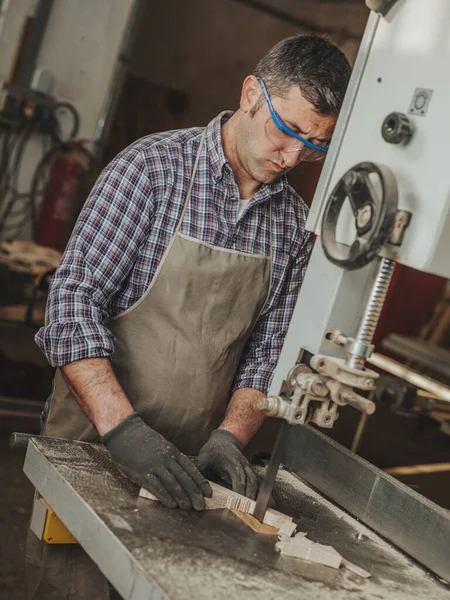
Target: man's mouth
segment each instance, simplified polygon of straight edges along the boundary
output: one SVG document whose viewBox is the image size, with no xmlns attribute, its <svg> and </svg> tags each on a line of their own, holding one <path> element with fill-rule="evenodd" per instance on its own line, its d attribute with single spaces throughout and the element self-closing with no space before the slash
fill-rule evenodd
<svg viewBox="0 0 450 600">
<path fill-rule="evenodd" d="M 272 163 L 273 167 L 276 171 L 277 172 L 281 172 L 285 170 L 285 168 L 280 165 L 279 164 L 272 161 L 269 161 Z"/>
</svg>

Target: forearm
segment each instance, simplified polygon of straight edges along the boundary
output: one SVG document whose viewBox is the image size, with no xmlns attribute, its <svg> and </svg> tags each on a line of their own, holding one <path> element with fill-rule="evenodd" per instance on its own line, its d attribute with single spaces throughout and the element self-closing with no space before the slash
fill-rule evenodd
<svg viewBox="0 0 450 600">
<path fill-rule="evenodd" d="M 266 395 L 260 391 L 252 388 L 243 388 L 235 391 L 231 399 L 223 421 L 219 428 L 227 430 L 234 434 L 241 442 L 245 447 L 260 428 L 266 417 L 257 407 L 257 400 L 261 397 Z"/>
<path fill-rule="evenodd" d="M 61 368 L 71 391 L 80 406 L 93 423 L 100 435 L 103 435 L 112 429 L 127 417 L 135 411 L 115 375 L 110 362 L 108 358 L 92 358 L 73 362 Z"/>
</svg>

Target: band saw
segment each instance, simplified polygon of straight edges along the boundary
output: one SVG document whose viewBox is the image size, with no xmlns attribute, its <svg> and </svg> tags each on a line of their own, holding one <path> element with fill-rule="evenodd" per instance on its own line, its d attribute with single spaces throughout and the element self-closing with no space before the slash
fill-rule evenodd
<svg viewBox="0 0 450 600">
<path fill-rule="evenodd" d="M 334 546 L 344 557 L 372 573 L 371 579 L 276 554 L 274 537 L 253 532 L 228 511 L 201 512 L 172 510 L 138 498 L 138 489 L 117 470 L 105 449 L 99 445 L 35 437 L 28 442 L 24 471 L 39 493 L 125 600 L 201 598 L 291 599 L 302 597 L 320 600 L 448 598 L 450 530 L 449 513 L 338 444 L 316 428 L 332 428 L 341 406 L 349 405 L 369 415 L 376 408 L 370 397 L 377 374 L 365 365 L 373 350 L 372 339 L 396 262 L 450 279 L 450 190 L 445 142 L 450 102 L 450 90 L 445 77 L 450 59 L 450 3 L 446 0 L 366 0 L 372 9 L 342 110 L 306 226 L 318 236 L 267 399 L 260 399 L 260 410 L 284 421 L 270 464 L 257 470 L 261 485 L 256 510 L 263 514 L 272 491 L 277 509 L 291 516 L 314 541 Z"/>
</svg>

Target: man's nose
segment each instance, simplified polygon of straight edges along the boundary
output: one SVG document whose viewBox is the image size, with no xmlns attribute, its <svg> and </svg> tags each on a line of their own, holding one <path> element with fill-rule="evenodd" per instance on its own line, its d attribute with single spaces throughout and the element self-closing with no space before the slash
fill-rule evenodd
<svg viewBox="0 0 450 600">
<path fill-rule="evenodd" d="M 301 157 L 304 148 L 300 148 L 300 149 L 294 151 L 286 152 L 282 152 L 283 163 L 289 168 L 293 167 L 298 163 L 301 161 Z"/>
</svg>

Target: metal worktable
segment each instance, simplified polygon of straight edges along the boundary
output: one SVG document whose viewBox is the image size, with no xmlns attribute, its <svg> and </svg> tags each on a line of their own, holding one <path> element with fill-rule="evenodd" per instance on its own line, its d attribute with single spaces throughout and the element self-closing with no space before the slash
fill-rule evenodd
<svg viewBox="0 0 450 600">
<path fill-rule="evenodd" d="M 372 578 L 365 580 L 344 568 L 337 570 L 277 554 L 274 549 L 277 537 L 253 532 L 228 510 L 200 512 L 167 509 L 158 503 L 137 497 L 138 489 L 119 473 L 103 447 L 83 443 L 45 439 L 35 439 L 29 442 L 24 468 L 25 473 L 125 600 L 206 598 L 223 599 L 254 599 L 363 600 L 426 598 L 430 600 L 450 599 L 449 589 L 412 560 L 348 514 L 322 497 L 297 476 L 281 470 L 273 490 L 277 508 L 293 517 L 298 524 L 298 530 L 307 532 L 311 540 L 333 545 L 344 557 L 372 573 Z"/>
</svg>

